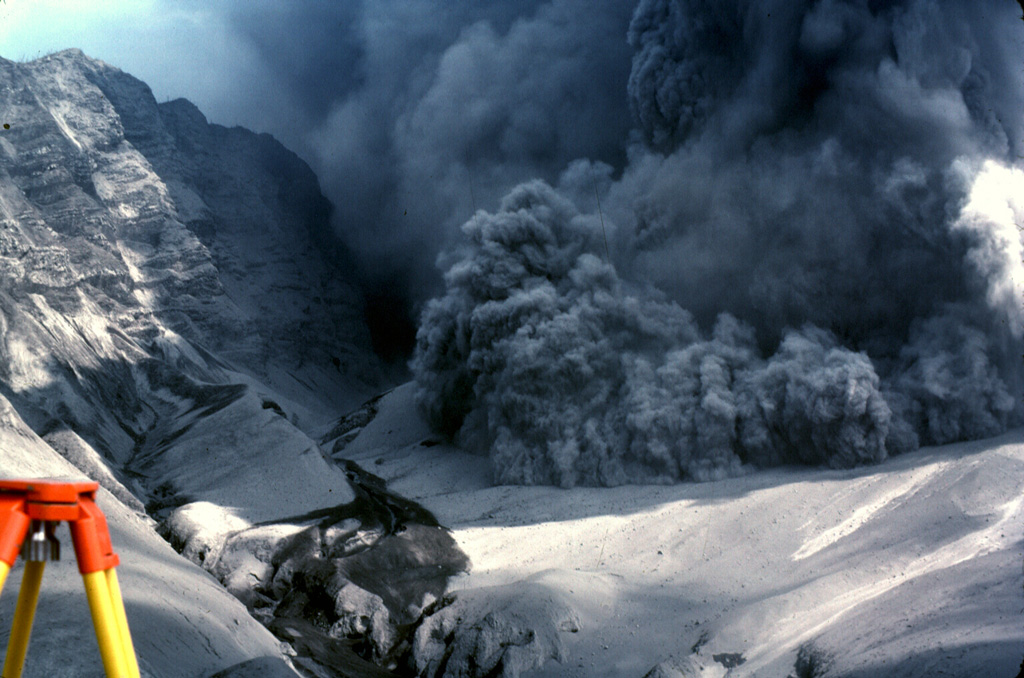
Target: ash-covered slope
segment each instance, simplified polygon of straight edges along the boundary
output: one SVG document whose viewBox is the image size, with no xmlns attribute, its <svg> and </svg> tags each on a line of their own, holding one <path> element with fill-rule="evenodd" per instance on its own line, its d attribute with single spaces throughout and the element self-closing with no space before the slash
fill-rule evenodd
<svg viewBox="0 0 1024 678">
<path fill-rule="evenodd" d="M 1021 555 L 1024 538 L 1024 433 L 1019 428 L 996 438 L 920 449 L 875 466 L 841 470 L 781 468 L 705 483 L 565 489 L 543 486 L 492 486 L 488 459 L 436 439 L 415 405 L 415 383 L 399 387 L 340 422 L 327 436 L 339 442 L 337 455 L 374 470 L 395 490 L 433 510 L 472 561 L 473 571 L 452 581 L 451 590 L 423 616 L 406 658 L 416 675 L 437 678 L 487 676 L 546 678 L 780 678 L 787 676 L 829 678 L 1013 677 L 1024 655 Z"/>
<path fill-rule="evenodd" d="M 0 354 L 3 383 L 15 400 L 37 405 L 46 417 L 74 418 L 77 424 L 106 430 L 100 435 L 116 454 L 131 444 L 119 431 L 138 436 L 150 420 L 125 368 L 150 356 L 197 376 L 226 369 L 240 371 L 284 393 L 315 418 L 357 402 L 376 379 L 358 295 L 344 280 L 337 255 L 317 239 L 325 232 L 328 206 L 309 167 L 267 135 L 210 125 L 190 103 L 179 101 L 158 105 L 144 82 L 70 49 L 30 63 L 0 63 L 0 114 L 10 126 L 0 137 L 0 272 L 3 279 L 4 339 Z M 54 412 L 58 402 L 71 412 Z"/>
<path fill-rule="evenodd" d="M 295 676 L 277 640 L 246 613 L 246 609 L 200 569 L 178 557 L 152 530 L 152 521 L 120 500 L 119 492 L 99 491 L 98 502 L 108 519 L 112 540 L 120 557 L 119 577 L 142 675 L 161 678 L 205 676 L 234 665 L 237 676 L 256 675 L 272 677 Z M 72 561 L 47 564 L 24 676 L 102 676 L 103 672 L 80 576 Z M 4 476 L 34 477 L 45 476 L 78 477 L 81 473 L 28 428 L 5 398 L 0 396 L 0 467 Z M 0 596 L 0 633 L 7 637 L 22 574 L 20 560 L 6 583 L 4 596 Z M 63 541 L 64 561 L 73 560 L 66 527 L 59 527 L 56 535 Z M 246 674 L 245 662 L 259 656 L 262 670 Z"/>
<path fill-rule="evenodd" d="M 53 437 L 68 430 L 154 509 L 226 495 L 247 518 L 268 519 L 276 509 L 295 514 L 323 507 L 319 494 L 340 503 L 352 497 L 342 471 L 327 466 L 301 428 L 327 413 L 341 411 L 371 388 L 377 377 L 356 291 L 345 283 L 333 251 L 318 240 L 329 208 L 309 167 L 270 137 L 211 125 L 186 101 L 158 105 L 144 83 L 75 49 L 27 63 L 0 62 L 0 114 L 10 127 L 0 137 L 0 390 L 37 434 Z M 253 488 L 280 487 L 273 502 L 253 495 Z"/>
<path fill-rule="evenodd" d="M 308 166 L 267 135 L 212 125 L 186 100 L 157 104 L 145 83 L 72 49 L 29 63 L 0 62 L 0 161 L 0 425 L 0 477 L 85 475 L 102 483 L 116 548 L 122 554 L 128 614 L 146 676 L 202 676 L 228 669 L 237 677 L 292 673 L 272 636 L 258 628 L 227 592 L 169 549 L 156 530 L 218 579 L 281 637 L 290 638 L 307 668 L 338 640 L 304 621 L 312 616 L 338 622 L 336 634 L 372 632 L 380 649 L 395 624 L 415 620 L 420 607 L 442 593 L 449 573 L 466 564 L 445 530 L 413 510 L 399 525 L 394 502 L 328 459 L 307 432 L 379 389 L 378 365 L 362 322 L 362 297 L 345 279 L 343 253 L 326 240 L 329 206 Z M 55 651 L 51 659 L 28 664 L 26 676 L 71 675 L 94 675 L 89 664 Z M 60 598 L 78 595 L 70 564 L 61 564 L 56 597 L 44 598 L 40 613 L 57 615 Z M 64 619 L 39 630 L 37 646 L 68 636 Z M 357 604 L 375 606 L 372 630 L 344 610 Z M 328 661 L 366 662 L 349 649 Z M 388 583 L 396 568 L 406 574 L 401 587 Z"/>
<path fill-rule="evenodd" d="M 334 404 L 329 411 L 352 402 L 353 394 L 377 378 L 367 360 L 371 346 L 362 318 L 362 299 L 344 280 L 347 255 L 331 236 L 328 221 L 331 205 L 321 193 L 318 180 L 307 164 L 269 135 L 210 124 L 194 105 L 183 98 L 156 105 L 147 85 L 125 73 L 108 67 L 94 67 L 85 74 L 105 94 L 121 118 L 126 139 L 147 159 L 165 184 L 181 221 L 203 243 L 218 271 L 221 288 L 244 317 L 244 328 L 220 327 L 221 322 L 206 313 L 191 313 L 188 318 L 214 343 L 218 353 L 250 369 L 262 379 L 303 401 L 313 400 L 313 408 L 327 398 Z M 335 368 L 324 375 L 322 364 Z"/>
</svg>

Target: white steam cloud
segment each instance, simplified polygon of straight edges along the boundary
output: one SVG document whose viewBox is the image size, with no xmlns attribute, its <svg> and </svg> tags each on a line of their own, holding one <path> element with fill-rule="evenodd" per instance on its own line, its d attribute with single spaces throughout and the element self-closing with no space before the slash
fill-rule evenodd
<svg viewBox="0 0 1024 678">
<path fill-rule="evenodd" d="M 991 435 L 1021 422 L 1024 269 L 1021 264 L 1024 184 L 1017 156 L 1024 155 L 1024 29 L 1016 3 L 1000 0 L 977 3 L 906 0 L 901 2 L 641 0 L 627 32 L 633 54 L 627 92 L 639 129 L 620 173 L 597 161 L 571 163 L 553 188 L 539 180 L 516 187 L 492 213 L 480 211 L 463 226 L 466 240 L 444 256 L 446 293 L 424 308 L 413 365 L 422 408 L 435 428 L 492 457 L 497 482 L 611 484 L 715 478 L 753 467 L 796 462 L 844 467 L 878 460 L 916 446 Z M 614 261 L 607 261 L 600 217 L 592 200 L 600 192 Z"/>
</svg>

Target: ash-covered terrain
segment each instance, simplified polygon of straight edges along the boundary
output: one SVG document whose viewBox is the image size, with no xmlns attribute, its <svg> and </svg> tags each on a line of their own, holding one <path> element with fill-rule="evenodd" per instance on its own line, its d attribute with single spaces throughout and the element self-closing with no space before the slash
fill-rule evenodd
<svg viewBox="0 0 1024 678">
<path fill-rule="evenodd" d="M 431 514 L 323 455 L 311 432 L 380 389 L 382 372 L 363 323 L 363 298 L 346 277 L 347 254 L 329 238 L 329 208 L 309 167 L 270 136 L 212 125 L 184 99 L 157 104 L 145 83 L 74 49 L 26 63 L 0 62 L 0 113 L 9 126 L 0 138 L 0 397 L 3 437 L 0 470 L 4 477 L 87 476 L 102 483 L 101 505 L 109 516 L 142 672 L 146 676 L 294 675 L 295 665 L 314 675 L 345 675 L 346 667 L 369 671 L 399 644 L 398 626 L 416 621 L 422 607 L 443 595 L 448 575 L 466 568 L 465 558 Z M 26 676 L 91 676 L 101 671 L 77 574 L 64 564 L 49 568 Z M 3 599 L 3 618 L 9 621 L 21 571 L 16 568 Z M 187 557 L 177 556 L 157 533 Z"/>
<path fill-rule="evenodd" d="M 1018 429 L 997 438 L 919 449 L 879 464 L 844 471 L 794 466 L 704 483 L 606 488 L 492 485 L 489 459 L 437 441 L 425 419 L 414 417 L 416 386 L 406 383 L 375 403 L 373 415 L 339 453 L 387 479 L 390 487 L 433 511 L 472 562 L 471 571 L 452 580 L 446 606 L 432 613 L 416 633 L 414 646 L 425 649 L 417 666 L 422 675 L 634 678 L 896 678 L 1017 676 L 1024 653 L 1024 433 Z M 431 658 L 449 646 L 447 666 Z"/>
</svg>

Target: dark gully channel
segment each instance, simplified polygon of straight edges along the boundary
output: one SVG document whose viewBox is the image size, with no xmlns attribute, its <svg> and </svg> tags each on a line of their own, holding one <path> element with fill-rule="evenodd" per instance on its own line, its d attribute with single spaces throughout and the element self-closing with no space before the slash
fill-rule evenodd
<svg viewBox="0 0 1024 678">
<path fill-rule="evenodd" d="M 411 662 L 411 640 L 416 627 L 442 602 L 449 578 L 468 569 L 469 561 L 450 534 L 427 509 L 388 490 L 385 481 L 349 460 L 335 461 L 344 468 L 355 494 L 355 500 L 339 506 L 260 523 L 252 527 L 280 524 L 309 525 L 281 542 L 270 559 L 274 574 L 258 585 L 251 600 L 245 602 L 252 615 L 295 650 L 295 667 L 313 678 L 351 678 L 416 675 Z M 354 611 L 338 613 L 353 590 L 358 602 Z"/>
</svg>

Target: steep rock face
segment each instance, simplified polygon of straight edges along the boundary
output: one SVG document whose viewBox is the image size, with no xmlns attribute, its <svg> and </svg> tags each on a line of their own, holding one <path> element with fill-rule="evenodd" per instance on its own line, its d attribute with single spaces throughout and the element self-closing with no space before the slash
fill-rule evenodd
<svg viewBox="0 0 1024 678">
<path fill-rule="evenodd" d="M 290 394 L 307 390 L 329 395 L 346 406 L 354 405 L 346 379 L 325 378 L 318 366 L 326 363 L 349 380 L 372 381 L 375 376 L 365 366 L 369 342 L 363 323 L 359 297 L 341 281 L 346 255 L 328 236 L 330 205 L 320 192 L 318 181 L 308 165 L 268 135 L 210 124 L 195 106 L 183 98 L 157 105 L 145 84 L 117 69 L 94 67 L 85 74 L 109 99 L 123 122 L 125 138 L 149 161 L 167 187 L 181 221 L 204 244 L 219 274 L 220 286 L 248 321 L 241 335 L 224 334 L 212 327 L 217 352 L 252 369 L 261 379 Z M 192 322 L 208 322 L 208 314 L 190 314 Z"/>
<path fill-rule="evenodd" d="M 144 82 L 70 49 L 26 64 L 0 61 L 0 116 L 12 126 L 0 134 L 0 332 L 0 382 L 36 428 L 48 419 L 68 420 L 122 461 L 156 416 L 150 399 L 139 394 L 135 366 L 152 358 L 203 381 L 238 381 L 237 372 L 272 389 L 306 425 L 352 405 L 366 395 L 378 379 L 361 316 L 360 296 L 342 280 L 340 254 L 325 241 L 329 208 L 309 167 L 270 137 L 208 124 L 195 107 L 182 100 L 158 105 Z"/>
</svg>

